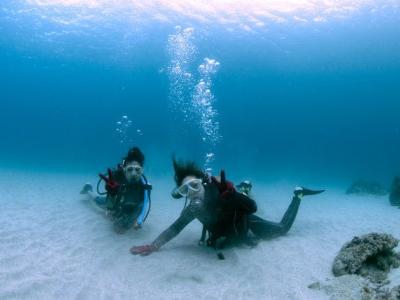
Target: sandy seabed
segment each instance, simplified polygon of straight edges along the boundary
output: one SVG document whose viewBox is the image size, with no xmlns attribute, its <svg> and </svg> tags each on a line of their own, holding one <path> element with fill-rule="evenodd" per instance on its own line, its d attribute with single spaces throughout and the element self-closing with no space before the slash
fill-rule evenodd
<svg viewBox="0 0 400 300">
<path fill-rule="evenodd" d="M 94 178 L 86 175 L 58 174 L 4 170 L 0 172 L 0 299 L 264 299 L 330 299 L 324 292 L 309 289 L 308 284 L 332 278 L 331 265 L 340 247 L 354 236 L 372 232 L 387 232 L 400 239 L 400 210 L 390 206 L 387 197 L 362 197 L 345 195 L 343 190 L 332 189 L 320 195 L 303 199 L 297 219 L 288 235 L 269 241 L 264 241 L 252 249 L 244 247 L 225 250 L 226 261 L 219 261 L 213 250 L 196 245 L 202 228 L 197 220 L 191 224 L 175 239 L 166 245 L 158 252 L 146 257 L 133 256 L 128 252 L 131 246 L 150 242 L 177 218 L 183 206 L 183 201 L 170 199 L 169 193 L 172 187 L 172 180 L 153 180 L 152 211 L 143 229 L 139 231 L 132 230 L 123 235 L 114 234 L 110 222 L 88 202 L 81 199 L 79 191 L 83 183 Z M 257 215 L 270 220 L 279 221 L 290 201 L 293 184 L 281 183 L 264 185 L 255 183 L 254 194 L 259 206 Z M 400 278 L 399 270 L 393 270 L 391 276 L 396 279 Z"/>
</svg>

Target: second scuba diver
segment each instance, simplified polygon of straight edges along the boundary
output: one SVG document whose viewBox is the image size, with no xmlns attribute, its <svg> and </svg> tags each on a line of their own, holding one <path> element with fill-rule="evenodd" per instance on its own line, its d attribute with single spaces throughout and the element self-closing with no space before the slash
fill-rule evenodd
<svg viewBox="0 0 400 300">
<path fill-rule="evenodd" d="M 113 221 L 114 230 L 119 233 L 123 233 L 132 227 L 139 229 L 145 220 L 150 210 L 150 194 L 152 187 L 148 182 L 143 173 L 143 167 L 145 158 L 139 147 L 132 147 L 120 165 L 114 170 L 108 169 L 108 178 L 103 174 L 99 174 L 100 178 L 105 181 L 105 185 L 106 193 L 101 193 L 107 196 L 95 196 L 92 192 L 92 186 L 89 184 L 85 184 L 80 194 L 86 194 L 99 207 L 105 210 L 111 217 Z"/>
<path fill-rule="evenodd" d="M 249 180 L 244 180 L 246 181 L 242 181 L 239 185 L 236 185 L 237 190 L 241 193 L 251 198 L 252 198 L 251 195 L 252 184 L 251 183 Z"/>
<path fill-rule="evenodd" d="M 198 219 L 209 233 L 207 245 L 219 250 L 228 244 L 237 243 L 242 243 L 254 245 L 254 239 L 249 234 L 250 230 L 257 239 L 268 239 L 284 235 L 289 231 L 294 222 L 303 196 L 318 194 L 324 191 L 314 191 L 300 187 L 295 188 L 292 200 L 282 219 L 279 223 L 268 221 L 254 215 L 257 209 L 256 202 L 244 193 L 236 191 L 232 183 L 226 180 L 224 171 L 221 171 L 221 178 L 207 176 L 194 162 L 179 162 L 174 159 L 173 164 L 175 172 L 175 180 L 177 187 L 171 192 L 174 198 L 186 197 L 189 203 L 183 210 L 178 219 L 167 229 L 158 236 L 151 244 L 142 246 L 135 246 L 130 249 L 132 254 L 146 256 L 157 250 L 177 235 L 194 219 Z M 217 256 L 223 260 L 222 253 Z"/>
</svg>

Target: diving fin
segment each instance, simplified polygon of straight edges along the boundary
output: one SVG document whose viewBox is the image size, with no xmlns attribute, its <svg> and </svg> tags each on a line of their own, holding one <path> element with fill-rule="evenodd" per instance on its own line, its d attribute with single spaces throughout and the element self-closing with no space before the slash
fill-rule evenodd
<svg viewBox="0 0 400 300">
<path fill-rule="evenodd" d="M 326 190 L 313 190 L 302 187 L 296 187 L 294 190 L 295 197 L 296 196 L 303 196 L 314 195 L 319 194 L 325 191 Z"/>
<path fill-rule="evenodd" d="M 80 194 L 87 194 L 89 192 L 93 192 L 93 188 L 91 184 L 89 183 L 87 183 L 82 187 L 82 191 L 81 189 Z"/>
</svg>

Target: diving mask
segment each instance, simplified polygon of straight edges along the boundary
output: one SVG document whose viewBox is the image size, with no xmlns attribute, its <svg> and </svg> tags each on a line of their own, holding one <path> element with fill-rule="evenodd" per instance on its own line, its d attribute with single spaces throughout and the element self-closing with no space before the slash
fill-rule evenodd
<svg viewBox="0 0 400 300">
<path fill-rule="evenodd" d="M 176 192 L 180 195 L 184 197 L 188 196 L 189 192 L 191 191 L 196 192 L 200 191 L 202 183 L 202 179 L 194 178 L 181 185 L 181 186 L 176 189 Z"/>
<path fill-rule="evenodd" d="M 143 169 L 140 165 L 129 165 L 125 168 L 125 172 L 130 173 L 138 173 L 142 172 L 142 168 Z"/>
<path fill-rule="evenodd" d="M 123 169 L 125 176 L 128 181 L 135 180 L 137 180 L 142 176 L 143 172 L 143 167 L 137 163 L 135 162 L 131 163 L 130 163 L 124 166 Z"/>
</svg>

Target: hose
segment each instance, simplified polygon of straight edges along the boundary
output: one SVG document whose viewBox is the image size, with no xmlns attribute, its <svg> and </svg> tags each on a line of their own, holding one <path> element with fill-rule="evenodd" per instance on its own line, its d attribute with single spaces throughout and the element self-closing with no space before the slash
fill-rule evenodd
<svg viewBox="0 0 400 300">
<path fill-rule="evenodd" d="M 100 184 L 103 179 L 101 178 L 100 177 L 97 183 L 97 193 L 100 195 L 106 195 L 107 193 L 107 191 L 103 192 L 100 192 L 100 187 L 99 189 L 100 185 Z"/>
</svg>

